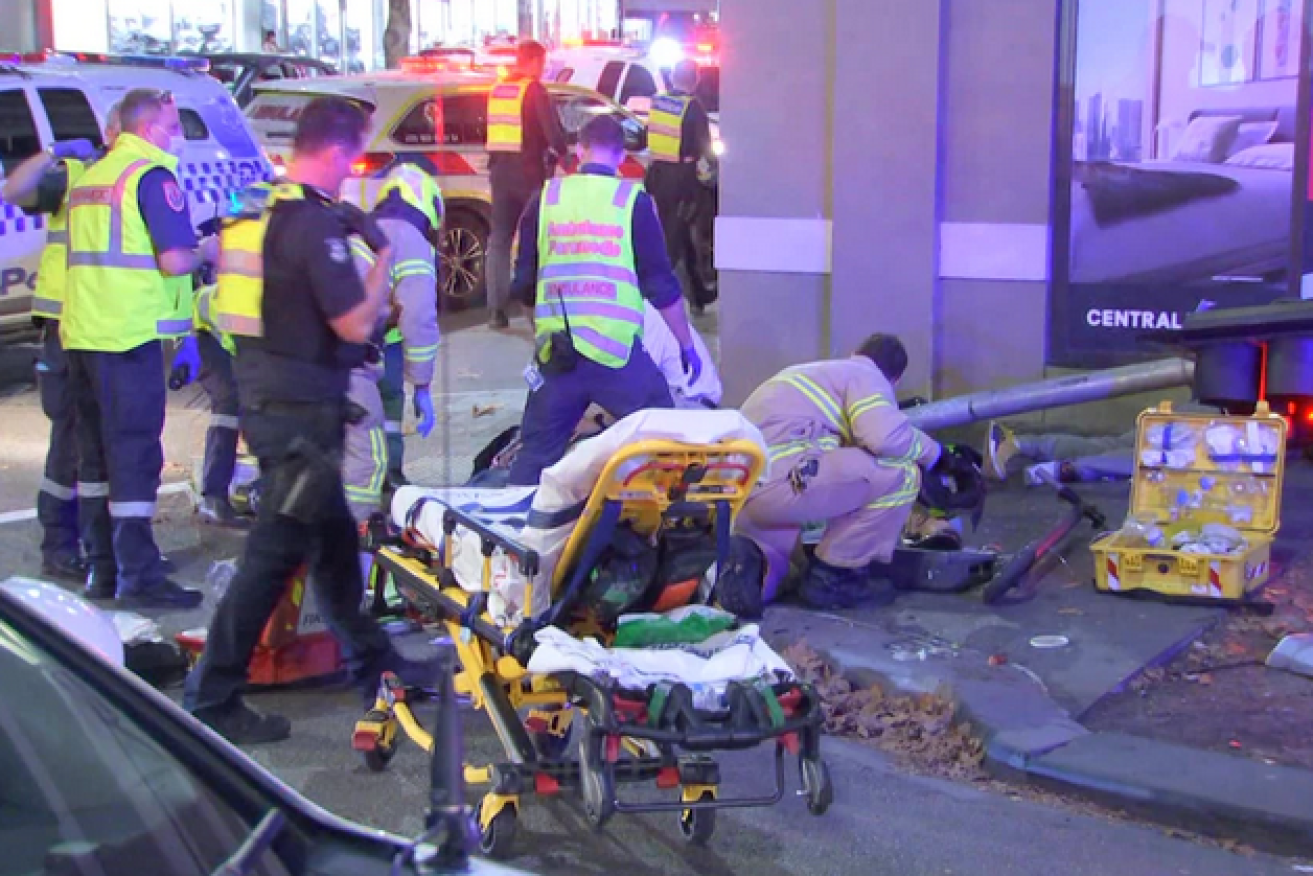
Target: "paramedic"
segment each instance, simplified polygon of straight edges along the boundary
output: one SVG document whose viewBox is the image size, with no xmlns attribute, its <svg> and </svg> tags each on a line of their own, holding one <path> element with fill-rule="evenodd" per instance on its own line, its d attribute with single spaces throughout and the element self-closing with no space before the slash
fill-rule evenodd
<svg viewBox="0 0 1313 876">
<path fill-rule="evenodd" d="M 525 211 L 520 226 L 520 244 L 513 291 L 516 299 L 530 308 L 535 327 L 535 359 L 525 373 L 531 387 L 520 431 L 523 445 L 511 468 L 509 482 L 514 485 L 537 485 L 542 470 L 561 459 L 582 416 L 594 402 L 617 420 L 643 408 L 672 407 L 671 395 L 663 376 L 641 344 L 644 298 L 653 304 L 678 342 L 683 366 L 694 383 L 701 376 L 702 362 L 692 339 L 679 285 L 670 267 L 656 213 L 641 184 L 615 176 L 624 155 L 623 130 L 611 116 L 597 116 L 580 133 L 580 173 L 551 181 Z"/>
<path fill-rule="evenodd" d="M 759 602 L 769 603 L 775 598 L 804 525 L 824 521 L 825 533 L 803 578 L 800 596 L 812 608 L 835 609 L 893 596 L 892 586 L 883 586 L 867 572 L 873 562 L 889 563 L 920 490 L 920 469 L 934 467 L 941 457 L 941 446 L 912 425 L 899 408 L 893 389 L 907 367 L 907 353 L 897 337 L 876 333 L 866 340 L 853 357 L 788 367 L 763 384 L 743 403 L 742 414 L 762 431 L 770 452 L 769 476 L 749 498 L 738 518 L 736 537 L 729 566 L 756 573 L 733 578 L 735 586 L 761 587 Z M 720 599 L 729 610 L 741 611 L 738 600 Z"/>
<path fill-rule="evenodd" d="M 434 178 L 415 164 L 403 164 L 391 171 L 381 187 L 373 217 L 392 245 L 393 257 L 388 292 L 378 316 L 377 341 L 385 342 L 385 333 L 397 332 L 400 337 L 394 346 L 403 350 L 403 379 L 412 386 L 419 435 L 428 437 L 435 421 L 429 386 L 433 378 L 439 335 L 437 316 L 437 253 L 435 248 L 443 213 L 442 195 Z M 351 371 L 348 399 L 366 412 L 364 418 L 350 424 L 346 433 L 343 475 L 348 503 L 357 522 L 363 524 L 382 507 L 389 466 L 387 415 L 381 390 L 386 364 L 365 364 Z M 361 277 L 366 277 L 377 257 L 359 237 L 352 237 L 350 244 Z"/>
<path fill-rule="evenodd" d="M 63 308 L 67 252 L 67 191 L 100 154 L 89 140 L 56 143 L 16 167 L 5 183 L 0 197 L 23 208 L 29 214 L 48 214 L 46 244 L 41 255 L 32 307 L 33 318 L 42 332 L 42 348 L 36 367 L 41 406 L 51 425 L 42 483 L 35 502 L 41 531 L 42 574 L 80 584 L 85 583 L 89 568 L 82 554 L 78 525 L 76 484 L 78 468 L 74 403 L 69 393 L 67 361 L 59 337 L 59 323 Z M 107 115 L 105 141 L 112 146 L 119 130 L 117 103 Z"/>
<path fill-rule="evenodd" d="M 682 264 L 689 283 L 689 299 L 696 313 L 713 300 L 702 280 L 692 234 L 699 196 L 703 187 L 698 176 L 698 162 L 715 163 L 708 115 L 700 100 L 693 95 L 698 82 L 698 68 L 693 60 L 684 60 L 677 64 L 671 74 L 673 91 L 653 98 L 648 126 L 651 163 L 644 183 L 657 207 L 672 267 L 678 270 Z"/>
<path fill-rule="evenodd" d="M 527 204 L 536 197 L 545 180 L 554 176 L 556 163 L 567 149 L 565 134 L 547 91 L 540 81 L 546 62 L 546 48 L 534 40 L 522 40 L 517 45 L 516 69 L 508 78 L 495 84 L 489 92 L 487 115 L 487 145 L 492 196 L 492 219 L 485 269 L 491 310 L 490 325 L 503 329 L 509 324 L 506 313 L 511 277 L 512 245 L 518 222 Z"/>
<path fill-rule="evenodd" d="M 169 92 L 139 89 L 128 92 L 120 106 L 121 132 L 108 154 L 83 174 L 69 190 L 68 267 L 60 334 L 68 358 L 71 392 L 76 404 L 79 466 L 78 487 L 80 525 L 91 568 L 87 595 L 145 607 L 193 608 L 201 602 L 202 593 L 180 587 L 168 579 L 151 528 L 163 464 L 162 434 L 166 400 L 163 340 L 186 335 L 191 327 L 193 272 L 216 258 L 217 242 L 211 237 L 198 245 L 186 199 L 174 174 L 184 142 L 179 112 Z"/>
<path fill-rule="evenodd" d="M 343 492 L 340 466 L 350 370 L 363 363 L 387 297 L 391 255 L 385 242 L 377 242 L 377 263 L 363 284 L 350 257 L 347 236 L 369 221 L 357 210 L 340 208 L 332 200 L 362 150 L 367 118 L 356 105 L 335 97 L 310 101 L 298 121 L 286 182 L 276 187 L 265 219 L 226 230 L 216 315 L 221 327 L 235 335 L 237 380 L 241 402 L 243 431 L 267 484 L 239 569 L 215 611 L 201 659 L 187 681 L 184 704 L 196 716 L 234 743 L 272 742 L 288 737 L 291 725 L 284 717 L 258 714 L 241 700 L 248 664 L 265 625 L 298 569 L 306 565 L 317 603 L 342 647 L 353 676 L 372 696 L 381 671 L 394 670 L 412 685 L 420 668 L 397 655 L 383 630 L 361 612 L 363 583 L 357 558 L 358 534 Z M 224 279 L 239 270 L 257 282 L 234 285 Z"/>
</svg>

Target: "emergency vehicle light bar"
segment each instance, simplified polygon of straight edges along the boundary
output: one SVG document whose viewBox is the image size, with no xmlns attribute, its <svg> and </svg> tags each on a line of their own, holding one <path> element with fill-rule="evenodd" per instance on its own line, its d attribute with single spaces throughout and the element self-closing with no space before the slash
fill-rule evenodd
<svg viewBox="0 0 1313 876">
<path fill-rule="evenodd" d="M 174 70 L 182 72 L 209 72 L 210 66 L 208 59 L 197 57 L 160 56 L 150 55 L 116 55 L 103 53 L 69 52 L 53 50 L 26 54 L 22 56 L 24 63 L 39 63 L 43 62 L 89 64 L 123 66 Z"/>
</svg>

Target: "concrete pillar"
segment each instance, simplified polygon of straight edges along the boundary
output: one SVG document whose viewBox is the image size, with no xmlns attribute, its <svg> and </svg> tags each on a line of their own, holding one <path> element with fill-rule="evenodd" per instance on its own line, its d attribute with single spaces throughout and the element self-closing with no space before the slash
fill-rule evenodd
<svg viewBox="0 0 1313 876">
<path fill-rule="evenodd" d="M 761 381 L 785 365 L 825 356 L 829 350 L 831 173 L 831 106 L 834 100 L 833 70 L 829 61 L 834 45 L 834 0 L 722 0 L 721 134 L 726 149 L 721 168 L 720 217 L 717 222 L 716 255 L 720 273 L 720 340 L 727 403 L 737 404 Z"/>
</svg>

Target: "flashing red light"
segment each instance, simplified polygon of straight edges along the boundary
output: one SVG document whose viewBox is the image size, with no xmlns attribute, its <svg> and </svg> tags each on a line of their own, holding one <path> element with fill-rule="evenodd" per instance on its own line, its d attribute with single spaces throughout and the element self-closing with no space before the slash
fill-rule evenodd
<svg viewBox="0 0 1313 876">
<path fill-rule="evenodd" d="M 704 54 L 712 54 L 715 50 L 715 46 L 712 44 L 704 43 L 700 43 L 696 45 L 697 52 Z"/>
<path fill-rule="evenodd" d="M 367 153 L 351 165 L 351 174 L 356 177 L 372 177 L 384 171 L 393 161 L 393 155 L 386 153 Z"/>
</svg>

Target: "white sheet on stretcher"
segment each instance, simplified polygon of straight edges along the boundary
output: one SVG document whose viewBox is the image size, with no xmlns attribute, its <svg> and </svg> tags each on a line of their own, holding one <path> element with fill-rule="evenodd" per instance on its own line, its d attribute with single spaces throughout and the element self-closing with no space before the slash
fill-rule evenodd
<svg viewBox="0 0 1313 876">
<path fill-rule="evenodd" d="M 620 420 L 601 434 L 578 444 L 563 460 L 543 472 L 540 486 L 493 489 L 404 487 L 395 492 L 391 513 L 397 526 L 407 527 L 409 511 L 423 498 L 431 498 L 411 525 L 434 546 L 443 545 L 443 505 L 454 507 L 475 517 L 490 528 L 513 538 L 540 555 L 540 570 L 533 582 L 533 614 L 538 615 L 550 608 L 550 582 L 562 551 L 605 465 L 621 448 L 636 441 L 660 439 L 707 445 L 737 439 L 750 439 L 766 454 L 765 442 L 756 427 L 735 410 L 645 410 Z M 495 621 L 504 625 L 518 623 L 522 618 L 526 582 L 512 559 L 499 552 L 493 559 L 493 591 L 489 597 L 489 610 Z M 462 527 L 457 529 L 451 566 L 457 581 L 469 592 L 478 592 L 482 586 L 481 538 Z"/>
<path fill-rule="evenodd" d="M 677 645 L 642 648 L 606 648 L 593 638 L 580 640 L 553 626 L 540 630 L 534 635 L 538 645 L 526 667 L 531 673 L 575 672 L 596 679 L 611 679 L 624 689 L 644 690 L 650 685 L 664 682 L 688 684 L 693 690 L 695 707 L 711 709 L 720 707 L 729 682 L 761 679 L 771 683 L 792 677 L 787 663 L 761 639 L 757 625 L 746 625 L 739 629 L 722 632 L 697 645 Z"/>
</svg>

